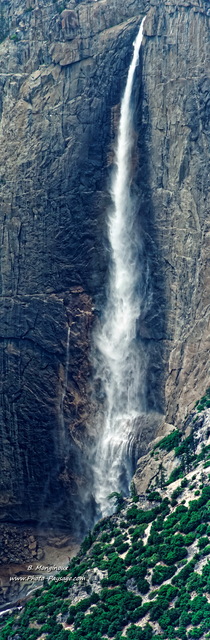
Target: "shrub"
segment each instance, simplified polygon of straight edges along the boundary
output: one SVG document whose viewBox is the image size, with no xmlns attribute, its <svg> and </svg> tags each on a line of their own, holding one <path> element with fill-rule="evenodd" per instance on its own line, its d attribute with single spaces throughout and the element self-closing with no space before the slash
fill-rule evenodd
<svg viewBox="0 0 210 640">
<path fill-rule="evenodd" d="M 180 626 L 176 631 L 176 637 L 180 638 L 182 640 L 187 640 L 186 629 L 184 626 Z"/>
<path fill-rule="evenodd" d="M 81 549 L 82 553 L 86 553 L 88 551 L 92 544 L 93 540 L 93 535 L 92 537 L 91 532 L 89 532 L 89 533 L 84 539 L 81 545 Z"/>
<path fill-rule="evenodd" d="M 123 507 L 124 505 L 124 498 L 122 494 L 123 493 L 116 492 L 112 492 L 107 498 L 111 500 L 114 499 L 115 503 L 116 512 L 119 513 Z"/>
<path fill-rule="evenodd" d="M 205 409 L 210 407 L 210 388 L 207 388 L 205 395 L 198 401 L 197 402 L 195 406 L 198 412 L 199 412 Z"/>
<path fill-rule="evenodd" d="M 178 456 L 185 454 L 189 456 L 191 451 L 192 448 L 194 453 L 194 447 L 195 449 L 193 434 L 191 433 L 188 437 L 184 439 L 178 447 L 176 447 L 175 451 L 175 455 Z"/>
<path fill-rule="evenodd" d="M 127 514 L 127 520 L 130 521 L 134 521 L 135 523 L 138 512 L 138 510 L 136 505 L 134 505 L 128 509 Z"/>
<path fill-rule="evenodd" d="M 146 576 L 147 570 L 147 566 L 146 564 L 142 562 L 141 564 L 137 565 L 134 566 L 129 569 L 128 570 L 126 573 L 126 577 L 127 579 L 134 578 L 137 580 L 138 579 L 143 578 Z"/>
<path fill-rule="evenodd" d="M 174 525 L 178 522 L 179 518 L 177 511 L 177 509 L 174 513 L 170 514 L 163 524 L 163 530 L 166 530 L 173 529 Z"/>
<path fill-rule="evenodd" d="M 107 545 L 105 548 L 105 554 L 106 556 L 110 556 L 113 555 L 113 557 L 116 556 L 116 551 L 114 545 Z"/>
<path fill-rule="evenodd" d="M 168 565 L 173 565 L 175 561 L 176 562 L 177 562 L 181 560 L 188 555 L 186 548 L 177 546 L 173 547 L 172 544 L 170 550 L 167 550 L 165 556 L 163 552 L 162 556 L 162 560 Z M 161 558 L 161 548 L 160 550 L 160 560 Z"/>
<path fill-rule="evenodd" d="M 148 500 L 152 502 L 152 501 L 159 502 L 157 501 L 161 502 L 162 500 L 162 498 L 159 492 L 157 491 L 151 491 L 148 495 Z"/>
<path fill-rule="evenodd" d="M 92 548 L 91 555 L 95 558 L 103 553 L 104 553 L 104 549 L 105 547 L 99 542 L 96 542 Z"/>
<path fill-rule="evenodd" d="M 125 574 L 125 566 L 123 560 L 117 556 L 117 558 L 115 558 L 109 562 L 108 571 L 108 577 L 110 584 L 115 585 L 121 584 L 124 580 Z"/>
<path fill-rule="evenodd" d="M 163 543 L 164 541 L 164 536 L 162 533 L 158 533 L 155 529 L 154 526 L 154 522 L 151 528 L 150 534 L 148 538 L 148 544 L 151 545 L 159 545 Z"/>
<path fill-rule="evenodd" d="M 101 539 L 100 537 L 101 542 L 107 543 L 105 542 L 110 542 L 112 536 L 111 535 L 109 532 L 105 532 L 101 534 Z"/>
<path fill-rule="evenodd" d="M 150 617 L 151 621 L 155 621 L 159 619 L 165 611 L 165 606 L 163 601 L 158 600 L 153 603 L 153 604 L 150 611 Z"/>
<path fill-rule="evenodd" d="M 177 467 L 171 472 L 169 479 L 168 478 L 167 485 L 168 485 L 174 482 L 178 479 L 182 477 L 183 477 L 183 466 L 181 465 Z"/>
<path fill-rule="evenodd" d="M 120 628 L 121 630 L 122 626 L 117 619 L 111 623 L 108 628 L 107 633 L 108 637 L 113 637 L 119 629 Z"/>
<path fill-rule="evenodd" d="M 199 549 L 202 549 L 207 546 L 209 542 L 209 538 L 207 536 L 205 537 L 201 537 L 198 541 L 198 545 Z"/>
<path fill-rule="evenodd" d="M 88 560 L 81 563 L 77 566 L 73 567 L 72 572 L 72 576 L 73 578 L 76 577 L 83 575 L 90 567 L 90 561 Z"/>
<path fill-rule="evenodd" d="M 109 517 L 105 517 L 96 524 L 93 531 L 93 534 L 96 534 L 101 531 L 108 530 L 109 530 L 111 525 L 110 524 L 110 519 Z M 77 562 L 77 560 L 75 557 L 75 562 Z"/>
<path fill-rule="evenodd" d="M 197 527 L 196 532 L 197 533 L 200 535 L 202 535 L 206 533 L 208 536 L 210 532 L 210 529 L 208 532 L 208 527 L 207 523 L 202 523 L 204 524 L 201 524 Z"/>
<path fill-rule="evenodd" d="M 191 514 L 190 513 L 182 517 L 180 521 L 180 531 L 184 533 L 188 533 L 195 530 L 198 525 L 198 524 L 200 521 L 200 516 L 199 512 L 195 512 Z"/>
<path fill-rule="evenodd" d="M 179 621 L 180 625 L 185 627 L 186 628 L 191 622 L 191 614 L 185 611 L 182 611 Z"/>
<path fill-rule="evenodd" d="M 148 581 L 142 578 L 137 581 L 137 586 L 140 593 L 144 595 L 144 594 L 148 593 L 150 587 Z"/>
<path fill-rule="evenodd" d="M 136 622 L 142 618 L 145 614 L 145 612 L 141 610 L 144 608 L 140 606 L 140 607 L 135 608 L 131 613 L 130 611 L 129 618 L 132 622 Z"/>
<path fill-rule="evenodd" d="M 181 487 L 184 488 L 188 486 L 188 482 L 187 478 L 184 478 L 181 482 Z"/>
<path fill-rule="evenodd" d="M 176 500 L 179 496 L 180 495 L 182 494 L 183 490 L 181 486 L 181 485 L 178 487 L 172 492 L 171 497 L 172 500 Z"/>
<path fill-rule="evenodd" d="M 89 600 L 91 605 L 92 604 L 96 604 L 100 599 L 98 593 L 94 592 L 93 592 L 90 597 Z"/>
<path fill-rule="evenodd" d="M 131 529 L 133 530 L 131 531 L 129 530 L 130 534 L 131 532 L 132 541 L 135 541 L 144 536 L 144 532 L 146 527 L 146 524 L 143 524 Z"/>
<path fill-rule="evenodd" d="M 190 629 L 189 632 L 189 637 L 192 638 L 198 639 L 199 638 L 203 635 L 203 631 L 202 627 L 198 628 L 197 626 L 196 628 Z"/>
<path fill-rule="evenodd" d="M 159 623 L 162 629 L 167 629 L 173 623 L 177 620 L 179 616 L 179 613 L 176 609 L 172 608 L 173 609 L 169 609 L 165 612 L 163 614 L 158 620 Z"/>
<path fill-rule="evenodd" d="M 196 559 L 194 559 L 186 565 L 177 575 L 172 578 L 172 584 L 173 584 L 179 587 L 185 586 L 186 581 L 194 570 L 195 565 L 196 563 Z"/>
<path fill-rule="evenodd" d="M 186 586 L 186 590 L 190 593 L 195 590 L 197 591 L 197 589 L 202 588 L 203 584 L 203 580 L 201 576 L 198 573 L 194 572 L 193 572 L 188 579 L 187 582 Z"/>
<path fill-rule="evenodd" d="M 114 527 L 112 531 L 113 536 L 117 537 L 118 536 L 120 535 L 121 536 L 123 535 L 119 527 Z"/>
<path fill-rule="evenodd" d="M 170 579 L 174 574 L 176 571 L 177 567 L 175 566 L 171 566 L 167 567 L 162 565 L 156 565 L 153 572 L 152 579 L 152 585 L 156 585 L 161 584 L 166 580 Z"/>
<path fill-rule="evenodd" d="M 202 555 L 206 556 L 204 555 L 210 555 L 210 545 L 207 545 L 203 550 Z"/>
<path fill-rule="evenodd" d="M 166 539 L 167 543 L 171 546 L 178 546 L 183 548 L 184 546 L 184 536 L 178 533 L 174 534 L 176 535 L 168 536 Z"/>
<path fill-rule="evenodd" d="M 19 39 L 18 34 L 14 34 L 10 35 L 10 40 L 15 41 L 13 42 L 17 42 Z"/>
<path fill-rule="evenodd" d="M 79 626 L 80 628 L 81 623 L 85 616 L 84 611 L 80 611 L 82 610 L 79 611 L 78 610 L 74 619 L 74 626 L 76 630 Z"/>
<path fill-rule="evenodd" d="M 160 442 L 155 445 L 154 449 L 158 449 L 157 448 L 166 450 L 168 452 L 175 448 L 177 446 L 178 446 L 180 438 L 181 438 L 181 433 L 177 430 L 175 430 L 167 436 L 164 437 Z"/>
<path fill-rule="evenodd" d="M 189 533 L 188 534 L 184 536 L 184 544 L 187 546 L 192 545 L 196 538 L 196 534 L 195 532 L 191 532 Z"/>
<path fill-rule="evenodd" d="M 50 583 L 50 587 L 48 593 L 51 597 L 53 594 L 53 600 L 54 602 L 54 598 L 60 596 L 67 597 L 68 595 L 69 587 L 71 583 L 70 579 L 69 581 L 61 581 L 57 583 L 56 582 L 52 582 Z"/>
<path fill-rule="evenodd" d="M 151 637 L 152 639 L 153 631 L 152 627 L 148 624 L 142 629 L 134 625 L 131 625 L 128 629 L 126 633 L 126 638 L 128 638 L 128 640 L 150 640 Z"/>
<path fill-rule="evenodd" d="M 197 611 L 197 612 L 193 614 L 191 619 L 192 625 L 197 625 L 202 621 L 203 617 L 203 612 L 201 611 Z"/>
<path fill-rule="evenodd" d="M 125 542 L 126 543 L 122 543 L 116 547 L 119 554 L 122 554 L 126 552 L 129 548 L 129 543 Z"/>
</svg>

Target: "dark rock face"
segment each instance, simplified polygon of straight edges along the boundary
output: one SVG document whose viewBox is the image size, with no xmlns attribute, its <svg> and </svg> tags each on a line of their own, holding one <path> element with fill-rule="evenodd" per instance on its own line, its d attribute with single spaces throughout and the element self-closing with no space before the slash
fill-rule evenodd
<svg viewBox="0 0 210 640">
<path fill-rule="evenodd" d="M 132 50 L 131 44 L 139 22 L 131 9 L 123 10 L 124 15 L 118 15 L 114 4 L 80 5 L 60 14 L 58 5 L 42 3 L 27 6 L 10 1 L 2 9 L 2 28 L 7 36 L 0 45 L 2 114 L 0 131 L 1 157 L 0 177 L 2 232 L 0 315 L 1 319 L 1 413 L 2 431 L 0 452 L 2 473 L 0 501 L 1 520 L 54 522 L 63 526 L 73 524 L 74 530 L 82 517 L 78 504 L 78 491 L 84 500 L 90 479 L 87 462 L 91 406 L 89 347 L 93 313 L 93 299 L 98 291 L 104 297 L 103 287 L 107 266 L 107 260 L 103 241 L 106 204 L 107 159 L 110 140 L 112 106 L 119 102 Z M 88 501 L 90 522 L 92 517 L 91 505 Z M 70 331 L 69 349 L 67 354 L 68 331 Z"/>
<path fill-rule="evenodd" d="M 147 180 L 151 206 L 153 210 L 153 222 L 150 232 L 157 248 L 157 269 L 154 293 L 156 316 L 151 329 L 159 341 L 163 340 L 163 374 L 167 421 L 179 423 L 181 417 L 186 415 L 197 399 L 203 395 L 208 384 L 209 364 L 209 282 L 208 227 L 209 157 L 208 152 L 210 131 L 209 126 L 210 91 L 209 68 L 209 8 L 205 2 L 172 2 L 150 10 L 145 30 L 147 41 L 144 51 L 143 94 L 143 123 L 148 175 Z M 157 326 L 162 327 L 164 322 L 162 336 Z M 159 295 L 164 304 L 159 306 Z"/>
<path fill-rule="evenodd" d="M 139 68 L 136 80 L 136 120 L 138 135 L 138 168 L 135 179 L 139 195 L 139 218 L 149 264 L 152 298 L 139 328 L 139 339 L 143 340 L 149 357 L 148 382 L 148 408 L 166 414 L 168 421 L 177 420 L 186 410 L 186 396 L 190 407 L 207 387 L 207 291 L 207 221 L 209 108 L 208 41 L 209 2 L 203 0 L 135 1 L 131 3 L 111 0 L 85 3 L 68 2 L 64 11 L 60 2 L 50 4 L 31 0 L 26 7 L 22 0 L 6 0 L 2 6 L 0 21 L 1 44 L 0 103 L 0 191 L 1 241 L 0 306 L 1 428 L 0 461 L 2 472 L 0 492 L 0 517 L 2 521 L 37 521 L 76 526 L 82 519 L 79 495 L 83 497 L 86 521 L 88 508 L 91 523 L 92 507 L 87 485 L 91 486 L 91 474 L 88 463 L 88 449 L 93 437 L 94 404 L 91 393 L 90 338 L 94 320 L 103 305 L 108 261 L 106 234 L 107 183 L 112 159 L 112 146 L 116 129 L 118 108 L 132 52 L 132 43 L 143 15 L 148 12 L 142 60 L 142 76 Z"/>
</svg>

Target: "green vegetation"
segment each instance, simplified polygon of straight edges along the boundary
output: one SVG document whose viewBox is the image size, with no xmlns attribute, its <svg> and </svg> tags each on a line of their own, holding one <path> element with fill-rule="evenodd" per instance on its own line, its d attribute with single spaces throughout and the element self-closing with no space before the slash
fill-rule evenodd
<svg viewBox="0 0 210 640">
<path fill-rule="evenodd" d="M 210 387 L 206 389 L 206 393 L 205 394 L 200 400 L 196 402 L 195 407 L 196 408 L 198 412 L 200 412 L 207 408 L 210 408 Z"/>
<path fill-rule="evenodd" d="M 27 603 L 23 612 L 6 623 L 1 633 L 1 640 L 8 640 L 20 631 L 22 640 L 35 640 L 45 633 L 48 640 L 101 640 L 106 636 L 115 640 L 120 640 L 124 627 L 128 625 L 125 638 L 142 639 L 155 638 L 152 624 L 157 621 L 165 638 L 189 639 L 195 637 L 195 630 L 199 628 L 199 633 L 207 632 L 210 619 L 210 605 L 205 594 L 210 592 L 210 564 L 205 563 L 201 574 L 196 573 L 196 564 L 199 559 L 199 553 L 179 571 L 178 563 L 188 556 L 188 547 L 198 538 L 197 551 L 203 554 L 209 543 L 208 535 L 201 535 L 204 527 L 207 532 L 210 513 L 210 487 L 206 486 L 197 500 L 191 501 L 188 508 L 181 504 L 171 513 L 166 498 L 154 509 L 144 510 L 132 505 L 128 507 L 126 517 L 131 543 L 125 543 L 128 534 L 121 534 L 122 529 L 114 524 L 114 518 L 102 523 L 90 534 L 84 540 L 79 556 L 69 564 L 69 581 L 45 584 L 45 589 L 37 590 L 37 597 Z M 108 575 L 101 581 L 101 591 L 97 593 L 93 591 L 73 606 L 70 600 L 72 580 L 76 577 L 83 576 L 88 569 L 101 566 L 102 559 Z M 150 584 L 148 577 L 152 565 L 151 583 L 156 589 L 145 604 L 141 599 L 149 592 Z M 72 631 L 64 629 L 61 621 L 56 619 L 59 612 L 64 620 L 73 627 Z M 151 527 L 147 542 L 143 542 L 144 530 L 151 522 Z M 127 545 L 125 557 L 121 558 L 118 552 L 122 545 Z M 136 586 L 139 595 L 130 591 L 130 583 Z M 29 621 L 38 623 L 39 628 L 29 628 Z M 130 528 L 129 523 L 141 520 L 141 524 Z M 149 614 L 150 623 L 144 624 L 144 617 Z M 135 625 L 142 619 L 142 628 Z M 186 635 L 186 628 L 190 624 L 191 628 Z M 163 584 L 170 579 L 171 584 Z M 191 593 L 197 594 L 191 599 Z"/>
<path fill-rule="evenodd" d="M 139 499 L 135 485 L 135 484 L 132 480 L 130 488 L 130 493 L 133 500 L 133 502 L 138 502 Z"/>
<path fill-rule="evenodd" d="M 112 496 L 116 501 L 117 510 L 114 516 L 101 520 L 83 541 L 78 556 L 71 561 L 68 569 L 60 573 L 60 581 L 44 582 L 44 587 L 37 590 L 36 595 L 25 605 L 24 609 L 0 623 L 0 640 L 7 640 L 39 640 L 42 636 L 49 640 L 124 640 L 189 640 L 199 638 L 210 640 L 210 560 L 210 490 L 208 472 L 204 470 L 210 451 L 209 446 L 203 446 L 201 454 L 197 456 L 193 435 L 181 439 L 181 434 L 176 430 L 159 443 L 159 448 L 174 452 L 174 456 L 181 458 L 181 464 L 174 470 L 188 473 L 188 469 L 195 468 L 194 478 L 184 478 L 172 492 L 170 501 L 161 490 L 148 490 L 144 509 L 137 501 L 135 491 L 131 489 L 132 497 L 127 503 L 119 493 Z M 196 467 L 202 460 L 202 468 L 200 490 L 195 491 L 189 504 L 181 504 L 182 492 L 197 480 Z M 97 585 L 92 578 L 95 570 L 98 576 L 98 570 L 105 572 Z M 81 591 L 80 600 L 75 599 L 74 582 Z M 154 630 L 158 622 L 160 633 Z M 123 504 L 123 518 L 120 512 Z"/>
<path fill-rule="evenodd" d="M 124 499 L 121 493 L 116 492 L 112 492 L 108 497 L 110 500 L 114 499 L 115 503 L 115 508 L 117 512 L 120 512 L 124 505 Z"/>
<path fill-rule="evenodd" d="M 172 471 L 169 478 L 167 482 L 167 484 L 170 484 L 174 482 L 178 479 L 182 478 L 184 474 L 184 469 L 182 464 L 181 464 Z"/>
<path fill-rule="evenodd" d="M 149 501 L 160 502 L 162 501 L 162 498 L 159 492 L 157 491 L 150 491 L 147 496 Z"/>
<path fill-rule="evenodd" d="M 176 447 L 177 447 L 181 438 L 182 433 L 178 430 L 173 430 L 170 434 L 166 436 L 160 441 L 155 445 L 154 450 L 157 449 L 163 449 L 167 451 L 167 452 L 171 451 Z"/>
<path fill-rule="evenodd" d="M 19 41 L 19 39 L 18 34 L 14 34 L 10 35 L 10 40 L 14 41 L 15 42 Z"/>
</svg>

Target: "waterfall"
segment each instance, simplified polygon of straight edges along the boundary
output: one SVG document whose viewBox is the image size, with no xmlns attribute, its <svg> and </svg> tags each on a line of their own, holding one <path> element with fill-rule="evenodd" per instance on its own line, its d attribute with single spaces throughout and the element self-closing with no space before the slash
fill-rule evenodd
<svg viewBox="0 0 210 640">
<path fill-rule="evenodd" d="M 104 414 L 99 429 L 95 454 L 94 473 L 94 485 L 95 499 L 98 506 L 98 515 L 103 516 L 109 515 L 113 509 L 107 496 L 114 491 L 128 493 L 133 470 L 133 457 L 134 441 L 140 415 L 145 409 L 145 377 L 146 363 L 141 343 L 137 344 L 137 322 L 141 313 L 143 298 L 144 265 L 141 256 L 142 249 L 137 228 L 137 204 L 132 187 L 132 154 L 134 150 L 134 130 L 132 100 L 132 92 L 135 70 L 138 62 L 143 36 L 144 17 L 134 44 L 134 53 L 128 73 L 126 87 L 122 101 L 115 159 L 115 167 L 112 178 L 111 191 L 112 204 L 108 219 L 108 231 L 110 247 L 110 273 L 106 306 L 101 325 L 94 337 L 96 357 L 96 375 L 104 401 Z"/>
</svg>

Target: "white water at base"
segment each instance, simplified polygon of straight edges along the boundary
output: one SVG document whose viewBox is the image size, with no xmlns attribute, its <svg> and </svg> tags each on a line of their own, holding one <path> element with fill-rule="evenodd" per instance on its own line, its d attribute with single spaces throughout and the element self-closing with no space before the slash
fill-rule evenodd
<svg viewBox="0 0 210 640">
<path fill-rule="evenodd" d="M 111 255 L 111 263 L 108 295 L 102 325 L 95 336 L 96 356 L 96 374 L 105 402 L 104 414 L 100 429 L 95 455 L 94 474 L 94 492 L 99 515 L 104 516 L 108 515 L 114 510 L 108 497 L 111 492 L 128 492 L 133 470 L 132 458 L 134 441 L 140 415 L 145 409 L 145 378 L 146 362 L 141 346 L 136 339 L 136 324 L 141 312 L 142 300 L 142 271 L 144 266 L 139 259 L 141 248 L 136 226 L 137 208 L 136 200 L 132 195 L 132 155 L 134 147 L 132 96 L 133 81 L 143 37 L 144 17 L 135 41 L 132 61 L 129 69 L 125 91 L 122 101 L 116 152 L 115 157 L 115 168 L 111 189 L 112 207 L 109 215 L 108 226 Z"/>
</svg>

